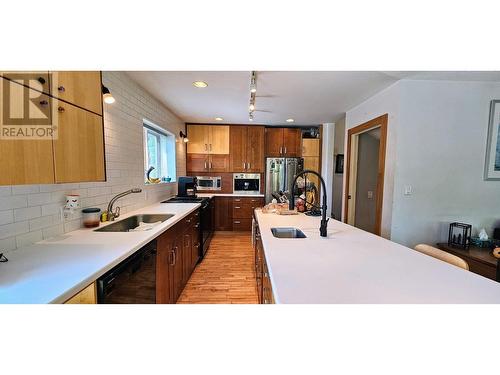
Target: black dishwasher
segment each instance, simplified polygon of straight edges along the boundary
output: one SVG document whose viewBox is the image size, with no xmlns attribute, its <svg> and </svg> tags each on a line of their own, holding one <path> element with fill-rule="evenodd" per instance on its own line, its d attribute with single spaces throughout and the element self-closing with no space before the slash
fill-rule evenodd
<svg viewBox="0 0 500 375">
<path fill-rule="evenodd" d="M 156 245 L 156 240 L 154 240 L 123 261 L 105 274 L 97 279 L 97 298 L 99 304 L 152 304 L 156 303 L 156 258 L 157 254 Z"/>
</svg>

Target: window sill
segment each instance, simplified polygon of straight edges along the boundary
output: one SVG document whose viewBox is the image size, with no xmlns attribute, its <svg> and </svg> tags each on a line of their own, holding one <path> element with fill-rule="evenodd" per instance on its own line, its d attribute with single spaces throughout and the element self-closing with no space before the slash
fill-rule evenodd
<svg viewBox="0 0 500 375">
<path fill-rule="evenodd" d="M 172 184 L 176 184 L 176 181 L 172 181 L 166 182 L 168 181 L 163 181 L 156 183 L 151 183 L 146 181 L 145 183 L 144 181 L 144 185 L 147 186 L 165 185 Z"/>
</svg>

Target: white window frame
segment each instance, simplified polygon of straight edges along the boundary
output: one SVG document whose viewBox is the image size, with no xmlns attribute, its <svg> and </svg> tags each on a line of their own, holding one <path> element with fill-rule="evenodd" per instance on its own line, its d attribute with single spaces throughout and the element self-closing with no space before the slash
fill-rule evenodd
<svg viewBox="0 0 500 375">
<path fill-rule="evenodd" d="M 144 167 L 144 180 L 146 185 L 154 185 L 147 181 L 146 174 L 149 167 L 148 162 L 148 134 L 151 134 L 157 138 L 157 147 L 158 153 L 157 158 L 159 166 L 157 171 L 158 177 L 162 179 L 161 183 L 176 183 L 176 163 L 175 140 L 174 134 L 143 118 L 143 137 L 144 159 L 143 163 Z M 167 177 L 171 177 L 171 181 L 163 181 Z"/>
</svg>

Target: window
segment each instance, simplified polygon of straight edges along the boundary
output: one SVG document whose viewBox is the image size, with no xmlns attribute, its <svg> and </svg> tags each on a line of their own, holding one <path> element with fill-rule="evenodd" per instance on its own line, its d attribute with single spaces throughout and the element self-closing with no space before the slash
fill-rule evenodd
<svg viewBox="0 0 500 375">
<path fill-rule="evenodd" d="M 158 183 L 175 182 L 176 172 L 175 136 L 159 127 L 149 122 L 144 121 L 143 127 L 144 139 L 144 158 L 145 180 L 146 184 Z M 154 168 L 149 175 L 150 179 L 147 178 L 147 171 L 152 167 Z"/>
</svg>

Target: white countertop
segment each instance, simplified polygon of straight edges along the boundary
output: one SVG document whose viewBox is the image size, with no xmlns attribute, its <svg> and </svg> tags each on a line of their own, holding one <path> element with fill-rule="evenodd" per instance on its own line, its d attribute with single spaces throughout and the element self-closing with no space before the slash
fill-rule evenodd
<svg viewBox="0 0 500 375">
<path fill-rule="evenodd" d="M 320 218 L 302 215 L 284 216 L 273 214 L 263 214 L 260 210 L 256 210 L 256 217 L 258 221 L 276 303 L 500 303 L 500 284 L 494 281 L 417 252 L 411 249 L 332 219 L 328 222 L 328 238 L 319 237 L 319 226 Z M 271 232 L 271 227 L 295 227 L 301 229 L 306 235 L 307 239 L 276 239 Z"/>
<path fill-rule="evenodd" d="M 159 203 L 122 215 L 117 221 L 136 214 L 174 214 L 176 215 L 148 231 L 138 232 L 96 232 L 92 229 L 80 229 L 55 238 L 39 242 L 31 246 L 19 249 L 8 254 L 9 261 L 0 265 L 0 303 L 57 303 L 64 302 L 153 239 L 165 231 L 201 205 L 196 203 L 174 203 L 164 204 Z"/>
<path fill-rule="evenodd" d="M 197 196 L 202 197 L 209 197 L 209 198 L 218 196 L 223 197 L 250 197 L 248 198 L 255 197 L 263 197 L 266 195 L 262 194 L 254 194 L 234 193 L 199 193 L 198 191 Z"/>
</svg>

